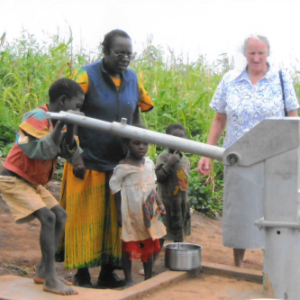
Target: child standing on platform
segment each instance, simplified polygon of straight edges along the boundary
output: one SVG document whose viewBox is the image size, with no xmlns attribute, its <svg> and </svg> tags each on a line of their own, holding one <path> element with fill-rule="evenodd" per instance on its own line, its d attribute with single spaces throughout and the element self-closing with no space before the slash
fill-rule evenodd
<svg viewBox="0 0 300 300">
<path fill-rule="evenodd" d="M 158 157 L 155 169 L 157 180 L 158 195 L 164 204 L 166 211 L 166 215 L 162 216 L 163 222 L 167 229 L 167 235 L 161 239 L 161 245 L 163 245 L 165 239 L 176 242 L 184 242 L 184 236 L 187 236 L 191 234 L 191 221 L 190 206 L 188 198 L 188 182 L 190 170 L 190 164 L 189 159 L 177 150 L 169 149 L 161 153 Z M 166 130 L 166 134 L 167 134 L 182 138 L 186 138 L 186 130 L 181 124 L 170 124 Z"/>
<path fill-rule="evenodd" d="M 57 275 L 55 268 L 54 257 L 67 217 L 66 213 L 48 190 L 43 187 L 52 177 L 55 171 L 56 163 L 58 155 L 70 160 L 79 156 L 82 152 L 74 139 L 74 128 L 73 124 L 68 124 L 66 133 L 62 132 L 65 125 L 63 121 L 52 121 L 47 119 L 46 112 L 52 112 L 67 111 L 71 113 L 83 114 L 79 112 L 84 102 L 84 93 L 79 84 L 69 79 L 64 78 L 58 80 L 52 84 L 49 90 L 50 103 L 26 113 L 23 117 L 15 143 L 8 155 L 0 173 L 0 187 L 3 198 L 8 205 L 17 223 L 25 223 L 37 218 L 41 224 L 40 241 L 42 260 L 32 280 L 38 284 L 43 284 L 44 291 L 62 295 L 73 295 L 78 293 L 69 285 L 73 285 Z"/>
<path fill-rule="evenodd" d="M 115 169 L 110 181 L 110 188 L 115 195 L 115 199 L 118 212 L 118 223 L 122 230 L 123 252 L 123 267 L 127 286 L 132 285 L 133 283 L 131 272 L 131 259 L 142 260 L 145 274 L 145 280 L 151 278 L 152 274 L 153 253 L 159 254 L 161 248 L 158 240 L 166 234 L 166 230 L 161 220 L 160 214 L 164 214 L 165 210 L 163 205 L 155 193 L 156 187 L 155 185 L 156 177 L 152 160 L 145 156 L 149 148 L 148 144 L 137 140 L 129 140 L 127 144 L 130 155 L 119 163 Z"/>
</svg>

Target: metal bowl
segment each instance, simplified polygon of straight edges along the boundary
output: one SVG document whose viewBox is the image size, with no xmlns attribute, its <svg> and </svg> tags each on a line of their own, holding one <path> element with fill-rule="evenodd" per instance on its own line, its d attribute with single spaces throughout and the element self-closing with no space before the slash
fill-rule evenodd
<svg viewBox="0 0 300 300">
<path fill-rule="evenodd" d="M 201 251 L 202 247 L 200 245 L 187 243 L 171 243 L 164 246 L 165 250 L 165 267 L 172 270 L 181 271 L 189 271 L 197 269 L 201 267 Z"/>
</svg>

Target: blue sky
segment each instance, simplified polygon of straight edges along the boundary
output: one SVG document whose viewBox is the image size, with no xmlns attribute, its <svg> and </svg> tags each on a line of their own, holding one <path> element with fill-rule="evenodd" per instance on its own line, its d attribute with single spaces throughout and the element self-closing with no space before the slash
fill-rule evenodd
<svg viewBox="0 0 300 300">
<path fill-rule="evenodd" d="M 82 46 L 88 51 L 94 51 L 108 31 L 117 28 L 127 31 L 132 38 L 135 50 L 139 53 L 147 43 L 147 37 L 152 36 L 154 45 L 162 45 L 167 52 L 170 47 L 177 55 L 182 53 L 191 60 L 195 59 L 199 54 L 205 54 L 210 61 L 217 58 L 219 54 L 226 52 L 234 57 L 237 65 L 244 65 L 244 60 L 240 52 L 240 47 L 245 37 L 252 33 L 261 33 L 269 38 L 272 50 L 270 60 L 289 68 L 291 63 L 299 66 L 300 57 L 299 18 L 300 0 L 124 0 L 84 0 L 1 0 L 0 11 L 0 35 L 6 30 L 8 42 L 19 37 L 22 28 L 27 30 L 41 40 L 46 40 L 48 36 L 59 32 L 61 36 L 68 36 L 71 27 L 76 48 Z"/>
</svg>

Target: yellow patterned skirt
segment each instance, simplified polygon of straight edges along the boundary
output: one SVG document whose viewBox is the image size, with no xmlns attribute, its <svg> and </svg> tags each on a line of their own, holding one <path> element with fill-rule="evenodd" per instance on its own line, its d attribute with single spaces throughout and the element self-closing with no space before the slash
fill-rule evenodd
<svg viewBox="0 0 300 300">
<path fill-rule="evenodd" d="M 108 174 L 104 172 L 99 172 L 91 170 L 87 170 L 84 181 L 73 175 L 73 168 L 71 164 L 65 162 L 62 185 L 60 205 L 66 210 L 68 216 L 63 235 L 56 254 L 56 261 L 64 261 L 64 265 L 66 269 L 83 268 L 95 267 L 106 264 L 110 264 L 117 268 L 121 267 L 122 248 L 121 237 L 121 230 L 117 224 L 117 213 L 114 198 L 110 191 L 106 192 L 106 188 L 108 188 Z"/>
</svg>

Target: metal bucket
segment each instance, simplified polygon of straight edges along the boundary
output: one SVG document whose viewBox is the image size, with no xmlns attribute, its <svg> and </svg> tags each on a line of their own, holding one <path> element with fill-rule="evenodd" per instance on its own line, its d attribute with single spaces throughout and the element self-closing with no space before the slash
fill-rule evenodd
<svg viewBox="0 0 300 300">
<path fill-rule="evenodd" d="M 181 271 L 189 271 L 197 269 L 201 267 L 201 251 L 202 247 L 200 245 L 187 243 L 171 243 L 164 246 L 165 250 L 165 267 L 172 270 Z"/>
</svg>

